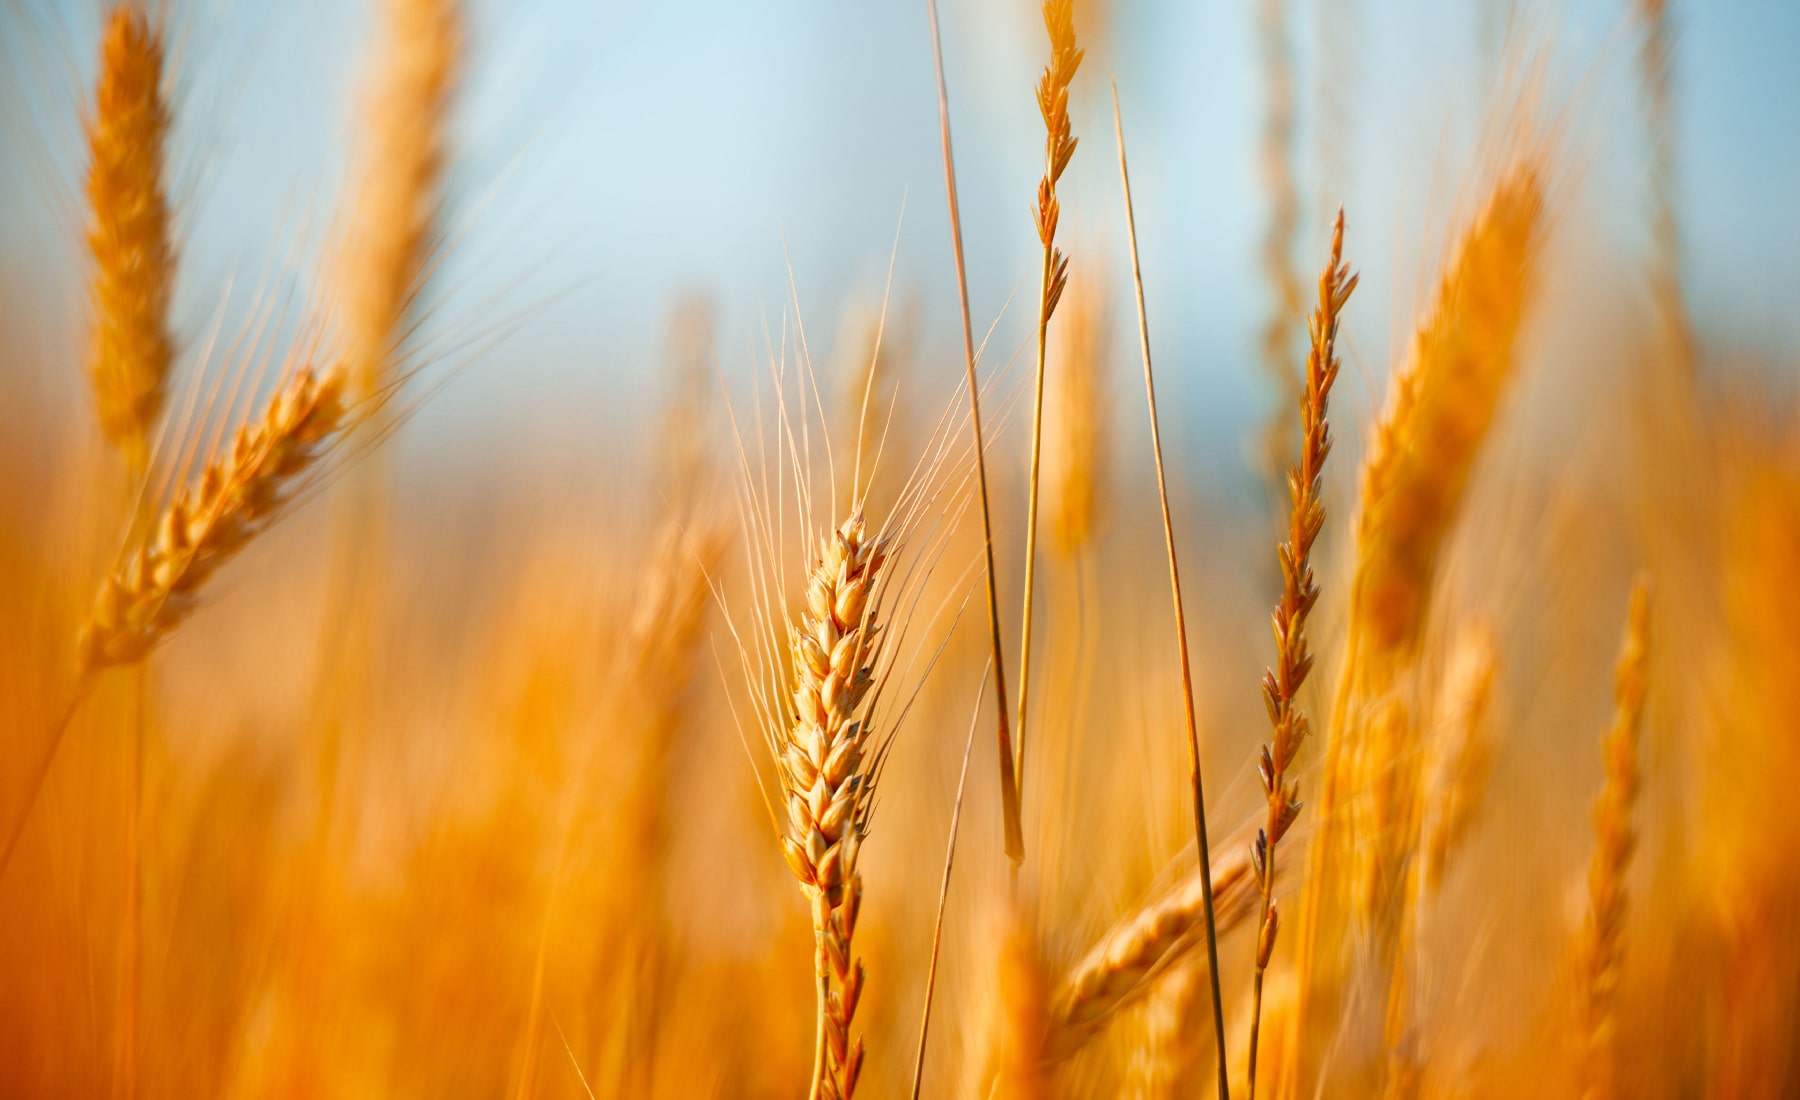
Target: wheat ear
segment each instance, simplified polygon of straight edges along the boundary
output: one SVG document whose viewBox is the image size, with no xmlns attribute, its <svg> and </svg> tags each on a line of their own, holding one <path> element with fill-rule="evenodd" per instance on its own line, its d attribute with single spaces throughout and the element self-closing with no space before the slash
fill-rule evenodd
<svg viewBox="0 0 1800 1100">
<path fill-rule="evenodd" d="M 1311 565 L 1311 549 L 1323 525 L 1322 472 L 1331 447 L 1327 410 L 1330 390 L 1339 371 L 1336 343 L 1340 315 L 1358 281 L 1342 261 L 1344 218 L 1341 208 L 1334 222 L 1330 257 L 1318 285 L 1318 303 L 1309 321 L 1310 345 L 1300 406 L 1302 425 L 1300 453 L 1287 478 L 1291 504 L 1287 539 L 1277 547 L 1284 590 L 1271 618 L 1277 646 L 1276 667 L 1264 673 L 1262 689 L 1274 735 L 1259 751 L 1258 770 L 1267 803 L 1267 820 L 1258 833 L 1252 855 L 1262 899 L 1259 932 L 1256 942 L 1248 1055 L 1248 1091 L 1254 1097 L 1264 978 L 1278 933 L 1279 919 L 1275 896 L 1274 851 L 1301 811 L 1298 786 L 1289 776 L 1296 754 L 1310 731 L 1307 717 L 1297 706 L 1297 697 L 1314 661 L 1305 634 L 1306 620 L 1319 595 Z"/>
<path fill-rule="evenodd" d="M 365 95 L 363 145 L 351 188 L 352 204 L 336 260 L 342 295 L 338 308 L 344 352 L 353 392 L 360 397 L 383 391 L 407 328 L 413 304 L 433 263 L 448 145 L 447 121 L 452 95 L 461 72 L 464 16 L 460 0 L 382 0 L 377 6 L 379 44 Z"/>
<path fill-rule="evenodd" d="M 1617 1094 L 1612 1048 L 1617 1025 L 1617 993 L 1623 958 L 1623 936 L 1627 902 L 1626 880 L 1637 837 L 1631 818 L 1641 780 L 1637 743 L 1648 684 L 1648 644 L 1650 600 L 1648 580 L 1640 576 L 1631 595 L 1625 636 L 1615 671 L 1615 707 L 1613 724 L 1601 746 L 1606 779 L 1593 811 L 1596 844 L 1588 876 L 1590 912 L 1581 940 L 1581 967 L 1584 1051 L 1581 1094 L 1601 1100 Z"/>
<path fill-rule="evenodd" d="M 1027 713 L 1032 643 L 1036 553 L 1048 327 L 1067 282 L 1067 258 L 1054 244 L 1060 209 L 1056 188 L 1076 148 L 1068 111 L 1069 87 L 1084 55 L 1076 43 L 1072 0 L 1045 0 L 1041 11 L 1050 42 L 1050 59 L 1036 87 L 1037 102 L 1046 128 L 1044 173 L 1038 184 L 1034 217 L 1042 251 L 1025 555 L 1015 774 L 1022 799 L 1027 745 Z"/>
<path fill-rule="evenodd" d="M 194 611 L 206 580 L 278 516 L 299 482 L 315 467 L 329 444 L 349 423 L 341 372 L 300 367 L 290 375 L 256 421 L 238 428 L 230 443 L 209 461 L 197 480 L 180 490 L 156 518 L 150 534 L 130 550 L 103 584 L 79 640 L 79 663 L 84 675 L 109 666 L 127 665 L 140 660 Z"/>
<path fill-rule="evenodd" d="M 779 742 L 776 758 L 786 817 L 780 843 L 789 866 L 812 903 L 819 1024 L 811 1095 L 826 1100 L 848 1100 L 854 1093 L 863 1060 L 863 1043 L 850 1035 L 865 973 L 851 948 L 863 891 L 857 860 L 873 804 L 874 781 L 881 755 L 865 703 L 874 687 L 882 639 L 877 621 L 881 572 L 889 549 L 883 540 L 869 539 L 864 518 L 857 512 L 824 539 L 806 580 L 806 608 L 789 630 L 794 719 Z"/>
<path fill-rule="evenodd" d="M 174 282 L 175 252 L 170 240 L 170 215 L 164 189 L 165 149 L 170 120 L 163 87 L 164 53 L 161 32 L 137 0 L 128 0 L 112 7 L 106 19 L 93 116 L 87 128 L 89 162 L 86 187 L 90 219 L 86 237 L 89 255 L 92 326 L 88 366 L 101 426 L 140 477 L 148 461 L 149 442 L 164 402 L 173 349 L 166 319 Z"/>
<path fill-rule="evenodd" d="M 1117 1013 L 1143 995 L 1166 970 L 1189 953 L 1205 937 L 1210 893 L 1219 929 L 1228 931 L 1246 922 L 1255 911 L 1257 896 L 1253 872 L 1247 852 L 1226 852 L 1212 862 L 1215 873 L 1211 892 L 1197 873 L 1188 875 L 1173 891 L 1128 916 L 1107 933 L 1062 979 L 1052 1000 L 1045 1056 L 1059 1061 L 1075 1055 Z"/>
<path fill-rule="evenodd" d="M 1533 289 L 1545 223 L 1545 158 L 1530 149 L 1503 172 L 1459 242 L 1394 381 L 1387 407 L 1377 425 L 1362 474 L 1345 664 L 1339 680 L 1325 748 L 1316 829 L 1308 845 L 1307 890 L 1298 923 L 1296 972 L 1300 977 L 1282 1074 L 1282 1096 L 1297 1096 L 1309 1005 L 1315 987 L 1327 980 L 1321 924 L 1325 907 L 1338 898 L 1327 872 L 1339 852 L 1336 803 L 1366 726 L 1416 654 L 1439 556 L 1458 515 L 1473 467 L 1515 372 L 1515 348 Z"/>
</svg>

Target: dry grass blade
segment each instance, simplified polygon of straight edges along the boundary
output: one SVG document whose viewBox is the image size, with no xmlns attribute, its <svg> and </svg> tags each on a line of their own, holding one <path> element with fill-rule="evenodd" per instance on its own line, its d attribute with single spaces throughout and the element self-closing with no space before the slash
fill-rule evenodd
<svg viewBox="0 0 1800 1100">
<path fill-rule="evenodd" d="M 1213 898 L 1213 879 L 1198 742 L 1197 724 L 1186 623 L 1161 442 L 1153 376 L 1147 316 L 1116 83 L 1112 87 L 1120 171 L 1128 233 L 1153 452 L 1169 569 L 1183 694 L 1192 805 L 1206 920 L 1206 935 L 1215 1037 L 1218 1094 L 1222 1100 L 1228 1100 L 1229 1086 Z"/>
<path fill-rule="evenodd" d="M 1257 766 L 1268 808 L 1266 824 L 1259 830 L 1252 857 L 1263 900 L 1256 947 L 1248 1057 L 1248 1091 L 1254 1097 L 1264 977 L 1278 932 L 1278 911 L 1274 891 L 1274 852 L 1302 809 L 1297 785 L 1288 774 L 1310 729 L 1306 715 L 1297 707 L 1297 697 L 1314 663 L 1305 632 L 1306 620 L 1319 596 L 1311 565 L 1311 549 L 1323 525 L 1322 472 L 1331 447 L 1327 410 L 1330 390 L 1339 372 L 1336 345 L 1340 314 L 1358 282 L 1342 261 L 1344 218 L 1341 208 L 1334 223 L 1330 256 L 1318 285 L 1318 302 L 1309 322 L 1310 342 L 1300 406 L 1302 421 L 1300 456 L 1288 475 L 1291 509 L 1286 540 L 1277 548 L 1284 586 L 1272 618 L 1277 645 L 1276 668 L 1265 672 L 1261 687 L 1274 735 L 1260 750 Z"/>
<path fill-rule="evenodd" d="M 1218 928 L 1229 930 L 1246 922 L 1256 911 L 1257 889 L 1247 853 L 1227 853 L 1215 861 L 1216 877 L 1211 890 L 1198 874 L 1191 874 L 1170 893 L 1128 917 L 1102 938 L 1062 980 L 1052 1001 L 1045 1055 L 1057 1061 L 1071 1057 L 1099 1032 L 1108 1020 L 1147 991 L 1158 977 L 1205 938 L 1209 921 L 1208 910 L 1216 906 Z"/>
<path fill-rule="evenodd" d="M 175 252 L 170 240 L 170 215 L 164 191 L 165 148 L 170 122 L 163 86 L 164 52 L 161 32 L 137 0 L 115 4 L 106 18 L 93 116 L 88 125 L 88 164 L 86 188 L 90 218 L 86 238 L 90 261 L 91 335 L 88 366 L 101 427 L 140 476 L 148 462 L 149 443 L 164 402 L 172 352 L 167 316 L 174 283 Z"/>
<path fill-rule="evenodd" d="M 1588 877 L 1590 913 L 1580 942 L 1584 1052 L 1580 1095 L 1599 1100 L 1618 1094 L 1612 1044 L 1617 1026 L 1617 993 L 1623 958 L 1623 936 L 1626 913 L 1626 878 L 1638 837 L 1631 819 L 1641 779 L 1638 751 L 1639 732 L 1648 685 L 1650 595 L 1648 580 L 1640 575 L 1632 591 L 1626 631 L 1615 673 L 1615 708 L 1613 724 L 1602 745 L 1606 779 L 1593 811 L 1596 844 Z"/>
<path fill-rule="evenodd" d="M 983 527 L 984 569 L 992 665 L 997 703 L 998 770 L 1001 788 L 1004 851 L 1015 870 L 1024 858 L 1023 832 L 1007 691 L 994 561 L 994 544 L 979 385 L 976 370 L 976 351 L 973 338 L 938 15 L 935 0 L 926 0 L 937 86 L 941 141 L 965 353 L 966 380 Z"/>
<path fill-rule="evenodd" d="M 1038 319 L 1025 555 L 1016 756 L 1017 783 L 1022 797 L 1027 746 L 1027 714 L 1031 660 L 1042 438 L 1048 326 L 1067 282 L 1067 257 L 1054 245 L 1060 210 L 1056 187 L 1076 148 L 1068 112 L 1069 87 L 1084 55 L 1076 43 L 1072 0 L 1045 0 L 1042 10 L 1052 55 L 1036 87 L 1036 97 L 1046 129 L 1044 173 L 1039 182 L 1035 210 L 1036 229 L 1043 249 Z"/>
</svg>

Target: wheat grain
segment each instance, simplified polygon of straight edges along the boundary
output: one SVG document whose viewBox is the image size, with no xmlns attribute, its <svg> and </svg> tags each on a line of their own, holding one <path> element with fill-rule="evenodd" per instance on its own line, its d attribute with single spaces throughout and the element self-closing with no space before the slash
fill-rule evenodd
<svg viewBox="0 0 1800 1100">
<path fill-rule="evenodd" d="M 139 2 L 128 0 L 112 7 L 106 18 L 93 116 L 88 125 L 88 166 L 86 187 L 90 219 L 86 236 L 90 265 L 89 288 L 92 312 L 88 367 L 101 427 L 140 476 L 148 461 L 149 441 L 162 410 L 173 351 L 167 316 L 175 277 L 175 251 L 170 239 L 170 215 L 164 189 L 164 167 L 170 118 L 163 87 L 164 50 L 161 32 Z"/>
</svg>

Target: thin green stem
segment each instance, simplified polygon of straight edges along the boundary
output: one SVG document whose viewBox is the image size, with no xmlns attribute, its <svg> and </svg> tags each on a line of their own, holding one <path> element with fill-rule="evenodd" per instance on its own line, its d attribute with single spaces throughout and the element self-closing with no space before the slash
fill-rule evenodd
<svg viewBox="0 0 1800 1100">
<path fill-rule="evenodd" d="M 1217 1073 L 1217 1087 L 1220 1100 L 1229 1100 L 1229 1092 L 1212 877 L 1191 668 L 1184 609 L 1157 412 L 1145 300 L 1116 83 L 1112 86 L 1120 169 L 1126 215 L 1153 450 L 1171 582 L 1177 641 L 1180 660 L 1195 831 L 1202 881 Z"/>
</svg>

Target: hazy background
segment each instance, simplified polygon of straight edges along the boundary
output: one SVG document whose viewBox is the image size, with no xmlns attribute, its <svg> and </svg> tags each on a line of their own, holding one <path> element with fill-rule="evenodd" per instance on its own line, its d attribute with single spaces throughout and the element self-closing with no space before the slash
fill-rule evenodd
<svg viewBox="0 0 1800 1100">
<path fill-rule="evenodd" d="M 792 310 L 790 267 L 814 356 L 823 366 L 847 305 L 879 298 L 898 227 L 893 296 L 922 306 L 920 402 L 934 409 L 958 382 L 960 355 L 928 33 L 922 3 L 657 3 L 477 1 L 453 167 L 453 247 L 434 287 L 422 345 L 428 379 L 454 379 L 427 402 L 398 444 L 407 464 L 471 471 L 548 452 L 599 462 L 652 408 L 668 308 L 685 291 L 712 296 L 719 357 L 738 378 Z M 1543 62 L 1546 101 L 1572 155 L 1561 225 L 1575 231 L 1587 269 L 1570 276 L 1641 306 L 1649 204 L 1634 36 L 1623 0 L 1556 5 L 1307 0 L 1289 5 L 1301 223 L 1294 264 L 1310 280 L 1322 254 L 1329 208 L 1349 206 L 1351 255 L 1367 274 L 1348 324 L 1351 378 L 1338 399 L 1362 417 L 1436 264 L 1444 226 L 1465 202 L 1473 141 L 1502 83 L 1508 13 Z M 1101 262 L 1120 310 L 1112 334 L 1123 356 L 1131 351 L 1122 218 L 1106 82 L 1116 72 L 1126 115 L 1152 324 L 1172 413 L 1184 422 L 1171 442 L 1187 483 L 1250 484 L 1250 440 L 1270 401 L 1255 343 L 1272 301 L 1256 255 L 1267 213 L 1256 169 L 1263 102 L 1253 1 L 1079 4 L 1088 56 L 1075 85 L 1078 153 L 1062 189 L 1064 241 L 1078 267 Z M 368 14 L 352 0 L 267 4 L 203 0 L 173 5 L 178 131 L 173 152 L 183 247 L 176 323 L 190 350 L 224 310 L 226 330 L 255 302 L 318 291 L 312 267 L 335 216 Z M 1703 343 L 1754 348 L 1761 362 L 1795 361 L 1800 241 L 1800 5 L 1776 0 L 1672 4 L 1682 271 Z M 99 3 L 7 0 L 0 7 L 0 275 L 37 327 L 8 337 L 39 354 L 44 390 L 83 416 L 79 355 L 79 116 L 90 87 Z M 944 30 L 977 335 L 1038 272 L 1028 202 L 1041 167 L 1041 131 L 1031 90 L 1046 47 L 1035 4 L 947 2 Z M 1015 304 L 997 330 L 993 362 L 1006 363 L 1029 339 L 1030 310 Z M 1129 390 L 1115 406 L 1128 433 L 1143 419 Z M 1132 356 L 1115 380 L 1135 388 Z M 1321 38 L 1341 44 L 1319 65 Z"/>
</svg>

